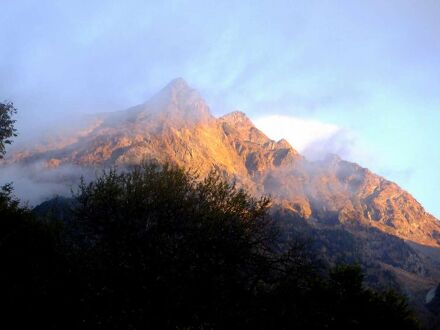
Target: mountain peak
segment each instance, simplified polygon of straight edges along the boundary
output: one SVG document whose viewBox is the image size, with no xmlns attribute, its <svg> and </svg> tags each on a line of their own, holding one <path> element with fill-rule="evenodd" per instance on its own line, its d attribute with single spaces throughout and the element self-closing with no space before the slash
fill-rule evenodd
<svg viewBox="0 0 440 330">
<path fill-rule="evenodd" d="M 242 125 L 249 126 L 254 126 L 252 122 L 249 118 L 244 112 L 240 111 L 234 111 L 225 115 L 220 118 L 222 121 L 226 122 L 235 126 L 237 125 L 244 126 Z"/>
<path fill-rule="evenodd" d="M 157 100 L 166 101 L 172 101 L 177 102 L 181 99 L 192 98 L 196 98 L 201 99 L 200 94 L 194 89 L 193 89 L 183 78 L 179 77 L 172 80 L 155 95 L 153 99 Z"/>
<path fill-rule="evenodd" d="M 209 122 L 214 119 L 211 114 L 208 106 L 198 91 L 189 86 L 187 82 L 182 78 L 176 78 L 171 81 L 149 101 L 147 101 L 141 111 L 141 117 L 144 117 L 151 121 L 149 115 L 153 114 L 155 117 L 155 122 L 162 128 L 164 123 L 165 125 L 177 128 L 190 125 Z"/>
<path fill-rule="evenodd" d="M 188 90 L 192 90 L 192 89 L 185 80 L 181 77 L 177 77 L 169 82 L 164 89 L 178 91 Z"/>
<path fill-rule="evenodd" d="M 289 142 L 285 139 L 283 138 L 278 141 L 277 142 L 277 146 L 281 148 L 289 149 L 293 149 Z"/>
</svg>

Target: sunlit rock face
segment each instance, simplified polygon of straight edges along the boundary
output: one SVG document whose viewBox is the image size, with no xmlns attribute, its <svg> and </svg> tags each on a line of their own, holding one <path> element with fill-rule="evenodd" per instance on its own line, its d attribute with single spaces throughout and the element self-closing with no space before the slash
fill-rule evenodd
<svg viewBox="0 0 440 330">
<path fill-rule="evenodd" d="M 377 228 L 386 233 L 424 245 L 436 247 L 440 246 L 440 224 L 432 215 L 428 214 L 412 196 L 395 184 L 354 163 L 347 162 L 334 155 L 321 161 L 311 162 L 300 155 L 286 140 L 274 141 L 258 130 L 244 113 L 236 111 L 218 118 L 211 115 L 209 107 L 197 91 L 193 89 L 179 77 L 171 82 L 148 101 L 124 111 L 96 115 L 89 118 L 89 124 L 76 132 L 40 147 L 12 154 L 7 161 L 21 164 L 44 163 L 46 168 L 51 169 L 66 165 L 78 165 L 84 167 L 106 167 L 116 165 L 121 167 L 140 163 L 144 160 L 169 161 L 198 171 L 202 176 L 214 169 L 244 186 L 255 194 L 270 194 L 275 202 L 303 218 L 327 225 L 350 225 L 356 223 Z"/>
<path fill-rule="evenodd" d="M 88 116 L 80 128 L 48 135 L 38 146 L 10 154 L 2 163 L 14 170 L 21 169 L 36 182 L 44 184 L 45 188 L 63 181 L 75 184 L 81 174 L 89 173 L 91 179 L 97 170 L 113 166 L 124 168 L 146 161 L 170 162 L 195 170 L 203 177 L 214 169 L 227 178 L 246 188 L 254 195 L 271 195 L 273 202 L 272 212 L 275 218 L 292 223 L 297 231 L 311 236 L 318 248 L 330 262 L 360 262 L 367 271 L 369 284 L 390 286 L 393 282 L 396 288 L 405 292 L 417 304 L 424 304 L 425 294 L 440 282 L 440 224 L 408 193 L 395 184 L 354 163 L 347 162 L 332 154 L 320 161 L 309 161 L 301 155 L 285 140 L 273 141 L 260 131 L 244 113 L 236 111 L 218 118 L 211 114 L 209 107 L 197 91 L 191 88 L 182 78 L 171 82 L 148 101 L 123 111 Z"/>
</svg>

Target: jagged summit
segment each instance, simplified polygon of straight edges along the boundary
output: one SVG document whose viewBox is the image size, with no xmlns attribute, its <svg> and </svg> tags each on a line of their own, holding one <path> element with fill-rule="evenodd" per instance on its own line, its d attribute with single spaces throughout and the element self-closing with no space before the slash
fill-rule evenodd
<svg viewBox="0 0 440 330">
<path fill-rule="evenodd" d="M 169 83 L 149 100 L 142 105 L 136 107 L 138 115 L 135 120 L 139 122 L 148 121 L 150 125 L 153 121 L 159 129 L 166 126 L 178 128 L 185 126 L 190 126 L 210 122 L 214 119 L 206 102 L 198 91 L 189 86 L 187 82 L 182 78 L 176 78 Z"/>
<path fill-rule="evenodd" d="M 181 77 L 177 77 L 169 82 L 165 87 L 164 89 L 173 90 L 177 91 L 188 90 L 192 89 L 186 81 L 186 80 Z"/>
<path fill-rule="evenodd" d="M 180 165 L 197 169 L 202 174 L 209 172 L 213 167 L 243 183 L 253 192 L 272 194 L 278 200 L 286 200 L 305 217 L 320 219 L 325 222 L 330 213 L 333 221 L 340 224 L 349 221 L 363 223 L 404 239 L 431 246 L 440 246 L 440 224 L 435 218 L 425 212 L 413 197 L 395 185 L 387 184 L 386 180 L 355 164 L 341 160 L 334 155 L 321 162 L 309 162 L 296 152 L 286 140 L 274 141 L 253 125 L 252 121 L 242 111 L 234 111 L 217 119 L 211 115 L 209 107 L 201 95 L 181 78 L 173 80 L 149 101 L 126 112 L 121 112 L 94 126 L 78 139 L 60 146 L 27 152 L 15 157 L 16 160 L 31 163 L 36 160 L 44 162 L 50 167 L 74 164 L 85 166 L 107 166 L 116 164 L 121 166 L 138 163 L 145 159 L 155 159 L 161 161 L 173 161 Z"/>
<path fill-rule="evenodd" d="M 277 144 L 279 147 L 289 149 L 289 148 L 293 149 L 293 148 L 290 144 L 286 139 L 283 138 L 278 141 L 277 140 Z"/>
<path fill-rule="evenodd" d="M 158 98 L 162 98 L 173 101 L 177 102 L 181 99 L 186 97 L 196 97 L 201 98 L 201 97 L 197 90 L 193 89 L 183 78 L 176 78 L 172 80 L 155 95 L 152 99 Z"/>
<path fill-rule="evenodd" d="M 247 128 L 254 127 L 254 125 L 247 115 L 244 112 L 240 111 L 233 111 L 233 112 L 226 114 L 219 118 L 221 121 L 233 127 L 245 127 Z"/>
<path fill-rule="evenodd" d="M 288 217 L 299 230 L 311 230 L 319 237 L 323 237 L 324 247 L 330 253 L 356 255 L 360 252 L 370 261 L 378 261 L 386 271 L 391 270 L 405 282 L 416 281 L 410 287 L 428 287 L 434 285 L 426 268 L 440 280 L 439 264 L 434 264 L 419 256 L 408 243 L 440 250 L 440 222 L 431 215 L 408 193 L 393 183 L 356 164 L 342 160 L 338 156 L 330 155 L 324 160 L 313 162 L 309 161 L 296 152 L 286 140 L 273 141 L 253 125 L 252 121 L 241 111 L 235 111 L 218 118 L 213 117 L 206 102 L 201 95 L 181 78 L 176 78 L 148 101 L 125 111 L 107 114 L 73 137 L 66 138 L 62 144 L 56 143 L 10 155 L 9 162 L 19 164 L 35 177 L 44 180 L 44 170 L 65 166 L 70 170 L 75 165 L 87 169 L 105 168 L 116 165 L 121 168 L 149 160 L 161 162 L 171 162 L 183 167 L 197 170 L 201 177 L 215 169 L 255 195 L 268 194 L 272 196 L 274 208 Z M 77 182 L 66 182 L 72 186 Z"/>
</svg>

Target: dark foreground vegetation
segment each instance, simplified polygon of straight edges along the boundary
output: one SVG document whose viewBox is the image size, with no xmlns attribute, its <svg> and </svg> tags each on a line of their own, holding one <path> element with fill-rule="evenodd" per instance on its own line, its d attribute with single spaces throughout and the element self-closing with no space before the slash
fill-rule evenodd
<svg viewBox="0 0 440 330">
<path fill-rule="evenodd" d="M 7 186 L 0 196 L 0 257 L 2 268 L 0 275 L 0 289 L 3 305 L 2 322 L 35 327 L 70 329 L 139 329 L 146 328 L 193 329 L 294 329 L 331 328 L 370 329 L 374 327 L 386 327 L 402 329 L 418 329 L 417 325 L 403 298 L 391 292 L 380 293 L 364 288 L 360 268 L 351 266 L 341 266 L 326 270 L 312 258 L 313 254 L 296 241 L 288 241 L 268 215 L 269 199 L 253 199 L 244 191 L 231 186 L 214 174 L 201 181 L 188 172 L 171 166 L 146 165 L 124 174 L 111 171 L 89 184 L 83 183 L 66 211 L 66 201 L 52 212 L 48 209 L 44 218 L 35 218 L 31 211 L 18 205 Z M 59 221 L 60 209 L 64 212 Z"/>
<path fill-rule="evenodd" d="M 60 329 L 370 329 L 374 328 L 417 329 L 418 325 L 404 298 L 392 292 L 377 292 L 364 288 L 361 268 L 354 266 L 325 267 L 314 258 L 314 252 L 290 237 L 281 226 L 281 221 L 274 222 L 267 214 L 270 202 L 267 198 L 254 199 L 245 192 L 230 185 L 214 173 L 202 181 L 190 173 L 172 166 L 145 165 L 126 173 L 107 172 L 90 184 L 81 183 L 73 199 L 63 199 L 40 206 L 36 213 L 24 207 L 14 198 L 11 184 L 0 187 L 0 323 L 2 329 L 25 328 Z M 16 133 L 11 116 L 16 112 L 12 103 L 0 104 L 0 160 Z"/>
</svg>

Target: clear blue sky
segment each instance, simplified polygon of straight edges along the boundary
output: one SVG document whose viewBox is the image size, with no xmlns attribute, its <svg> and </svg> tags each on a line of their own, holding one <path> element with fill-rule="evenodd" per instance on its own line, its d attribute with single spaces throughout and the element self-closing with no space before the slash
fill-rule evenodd
<svg viewBox="0 0 440 330">
<path fill-rule="evenodd" d="M 13 100 L 20 111 L 19 126 L 22 135 L 34 130 L 31 124 L 44 122 L 51 118 L 62 118 L 69 113 L 119 110 L 143 101 L 174 77 L 182 76 L 192 85 L 200 90 L 217 115 L 236 109 L 243 110 L 271 135 L 286 134 L 294 146 L 304 144 L 300 134 L 315 134 L 313 130 L 276 131 L 277 121 L 293 120 L 292 127 L 311 126 L 330 130 L 313 144 L 338 153 L 347 159 L 357 161 L 401 185 L 421 201 L 430 212 L 440 217 L 440 13 L 440 0 L 324 1 L 27 1 L 2 0 L 0 12 L 0 99 Z M 296 119 L 305 124 L 294 125 Z"/>
</svg>

